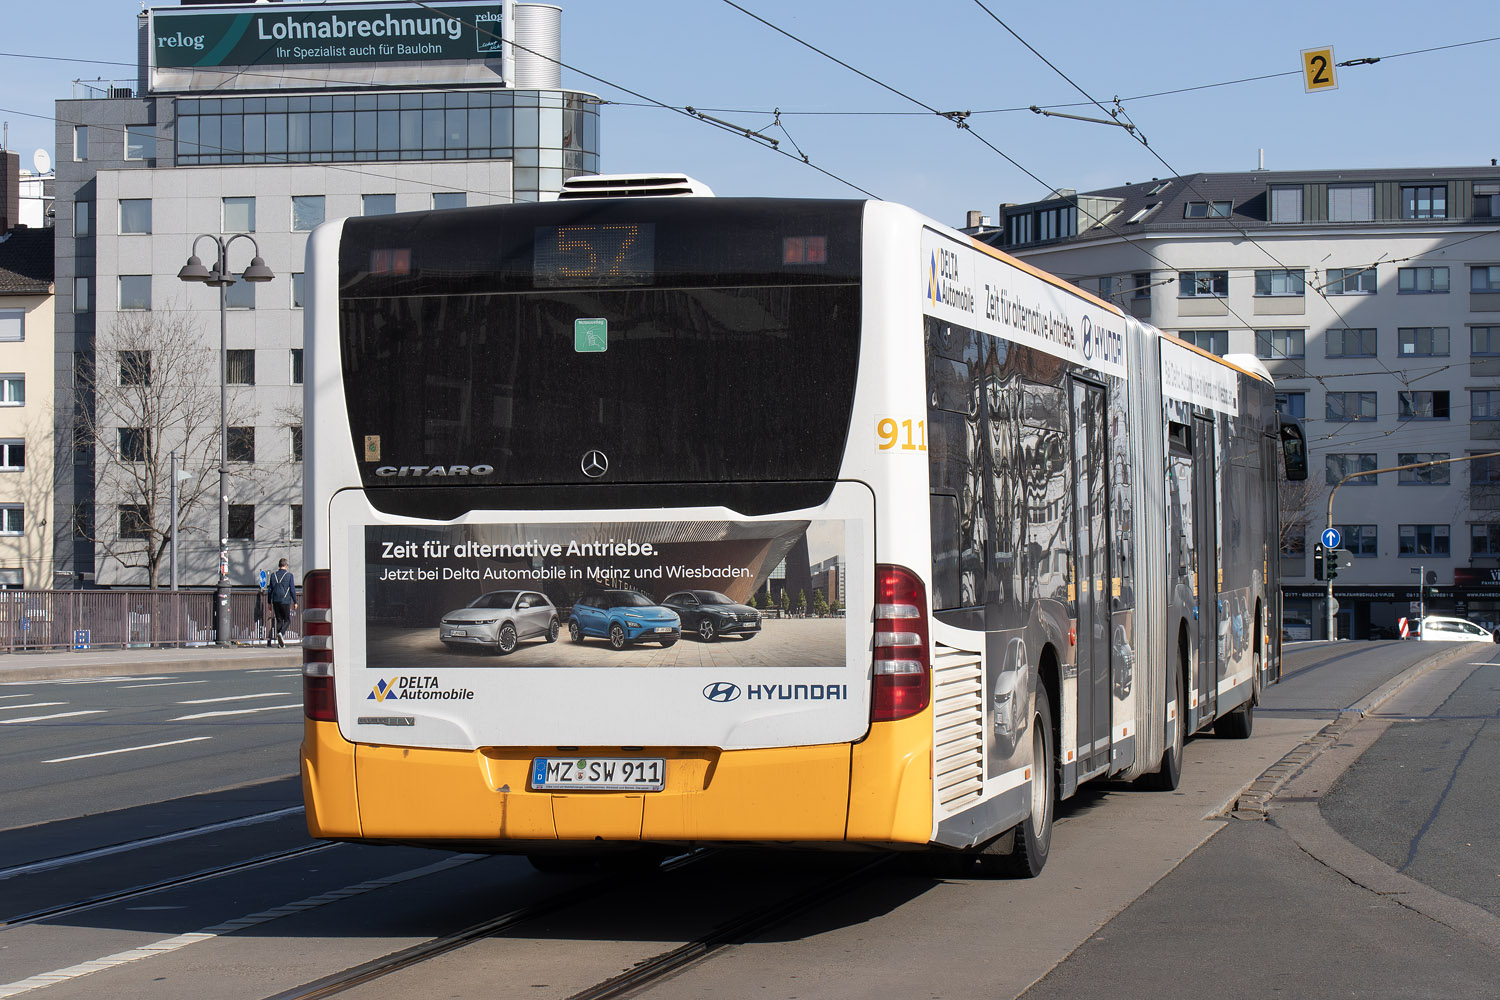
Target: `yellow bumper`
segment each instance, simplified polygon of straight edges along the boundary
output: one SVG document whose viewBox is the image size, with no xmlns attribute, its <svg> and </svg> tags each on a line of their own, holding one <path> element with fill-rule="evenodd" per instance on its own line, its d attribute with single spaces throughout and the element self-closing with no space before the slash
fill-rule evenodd
<svg viewBox="0 0 1500 1000">
<path fill-rule="evenodd" d="M 658 793 L 529 791 L 530 763 L 535 756 L 556 756 L 557 748 L 490 748 L 462 751 L 351 744 L 342 737 L 335 723 L 306 721 L 301 755 L 308 828 L 314 837 L 387 840 L 663 842 L 928 843 L 932 828 L 931 716 L 926 713 L 901 722 L 876 724 L 866 738 L 856 743 L 753 750 L 648 749 L 640 755 L 667 758 L 667 787 Z M 622 756 L 620 749 L 578 749 L 578 756 Z"/>
</svg>

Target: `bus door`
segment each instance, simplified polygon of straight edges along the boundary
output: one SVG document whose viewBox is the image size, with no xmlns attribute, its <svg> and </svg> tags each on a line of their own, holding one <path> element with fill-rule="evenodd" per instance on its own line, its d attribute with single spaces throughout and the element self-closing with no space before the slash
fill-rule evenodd
<svg viewBox="0 0 1500 1000">
<path fill-rule="evenodd" d="M 1077 625 L 1076 629 L 1078 677 L 1077 739 L 1079 748 L 1079 778 L 1109 764 L 1111 701 L 1110 644 L 1109 640 L 1111 585 L 1109 558 L 1107 431 L 1106 395 L 1103 386 L 1076 380 L 1072 384 L 1072 435 L 1073 449 Z"/>
<path fill-rule="evenodd" d="M 1219 623 L 1222 616 L 1218 603 L 1218 535 L 1215 464 L 1215 425 L 1213 417 L 1194 414 L 1193 419 L 1192 449 L 1193 457 L 1192 499 L 1193 509 L 1193 546 L 1195 562 L 1196 591 L 1195 595 L 1197 670 L 1196 685 L 1200 699 L 1197 708 L 1197 719 L 1203 719 L 1214 713 L 1219 672 Z"/>
</svg>

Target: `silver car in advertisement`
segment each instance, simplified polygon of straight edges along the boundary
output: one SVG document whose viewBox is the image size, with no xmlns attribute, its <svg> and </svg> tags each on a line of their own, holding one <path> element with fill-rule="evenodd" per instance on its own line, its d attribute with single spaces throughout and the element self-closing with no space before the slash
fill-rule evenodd
<svg viewBox="0 0 1500 1000">
<path fill-rule="evenodd" d="M 484 593 L 463 608 L 447 612 L 440 621 L 439 638 L 449 649 L 470 648 L 488 649 L 500 654 L 507 654 L 515 650 L 522 639 L 541 638 L 550 643 L 557 639 L 560 624 L 557 609 L 545 595 L 535 591 L 501 590 Z"/>
</svg>

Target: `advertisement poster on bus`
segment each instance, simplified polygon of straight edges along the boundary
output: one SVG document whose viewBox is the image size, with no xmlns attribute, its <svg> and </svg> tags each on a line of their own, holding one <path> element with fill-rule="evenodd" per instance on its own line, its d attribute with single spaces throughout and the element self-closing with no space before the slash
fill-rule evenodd
<svg viewBox="0 0 1500 1000">
<path fill-rule="evenodd" d="M 367 667 L 381 671 L 434 667 L 842 667 L 846 662 L 846 632 L 841 601 L 848 557 L 845 522 L 838 520 L 619 522 L 443 525 L 367 525 L 363 531 Z"/>
</svg>

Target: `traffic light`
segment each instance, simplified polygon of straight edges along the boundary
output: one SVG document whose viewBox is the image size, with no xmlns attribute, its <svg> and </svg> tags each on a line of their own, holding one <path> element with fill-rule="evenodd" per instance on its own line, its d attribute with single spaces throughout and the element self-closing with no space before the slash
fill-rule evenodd
<svg viewBox="0 0 1500 1000">
<path fill-rule="evenodd" d="M 1315 543 L 1314 556 L 1314 579 L 1321 581 L 1325 579 L 1325 556 L 1323 543 Z"/>
<path fill-rule="evenodd" d="M 1335 549 L 1325 549 L 1324 554 L 1324 575 L 1326 580 L 1330 582 L 1336 579 L 1338 575 L 1340 567 L 1339 560 L 1339 550 Z"/>
</svg>

